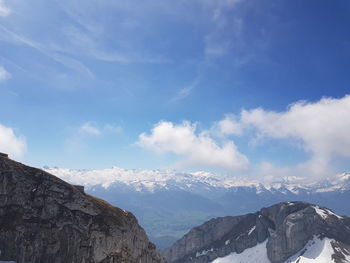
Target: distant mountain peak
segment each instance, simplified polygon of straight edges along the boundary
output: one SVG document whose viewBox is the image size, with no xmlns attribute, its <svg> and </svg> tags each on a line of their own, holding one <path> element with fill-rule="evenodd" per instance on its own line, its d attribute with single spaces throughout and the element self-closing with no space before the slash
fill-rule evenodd
<svg viewBox="0 0 350 263">
<path fill-rule="evenodd" d="M 309 182 L 304 178 L 296 176 L 290 176 L 269 181 L 259 181 L 255 179 L 249 179 L 241 177 L 233 177 L 201 171 L 195 172 L 180 172 L 173 170 L 160 170 L 126 169 L 114 166 L 106 169 L 97 170 L 54 168 L 44 167 L 44 170 L 53 174 L 73 184 L 81 184 L 88 188 L 98 185 L 108 188 L 115 184 L 122 183 L 134 187 L 140 191 L 154 191 L 158 189 L 177 187 L 181 189 L 193 188 L 193 187 L 206 189 L 211 188 L 217 188 L 228 189 L 238 187 L 249 187 L 256 190 L 257 193 L 268 191 L 289 191 L 297 194 L 301 190 L 317 192 L 324 192 L 338 190 L 345 190 L 350 189 L 350 173 L 344 173 L 334 176 L 332 180 L 328 179 L 322 179 L 318 181 Z"/>
</svg>

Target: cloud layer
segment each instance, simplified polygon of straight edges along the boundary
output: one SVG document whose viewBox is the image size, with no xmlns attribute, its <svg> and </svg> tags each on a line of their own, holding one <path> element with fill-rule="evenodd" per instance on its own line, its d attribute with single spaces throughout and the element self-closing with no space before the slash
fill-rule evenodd
<svg viewBox="0 0 350 263">
<path fill-rule="evenodd" d="M 200 133 L 196 131 L 196 125 L 189 122 L 184 122 L 178 125 L 164 121 L 156 124 L 149 135 L 144 133 L 139 136 L 138 144 L 147 149 L 160 153 L 173 153 L 183 157 L 185 163 L 189 165 L 197 165 L 221 168 L 230 171 L 236 171 L 243 170 L 249 166 L 248 158 L 242 153 L 238 151 L 233 139 L 238 140 L 243 137 L 255 142 L 259 142 L 258 146 L 269 147 L 272 140 L 285 140 L 293 147 L 303 150 L 310 158 L 294 166 L 279 167 L 273 164 L 273 160 L 255 164 L 256 172 L 263 175 L 284 176 L 299 174 L 314 176 L 326 176 L 339 171 L 332 164 L 334 160 L 340 159 L 350 160 L 350 95 L 341 98 L 324 98 L 316 102 L 299 101 L 291 105 L 284 111 L 279 112 L 258 108 L 247 110 L 242 110 L 239 115 L 228 114 L 221 120 L 213 124 L 211 128 Z M 283 151 L 288 151 L 288 148 L 283 148 Z"/>
<path fill-rule="evenodd" d="M 25 140 L 23 136 L 19 136 L 15 134 L 12 128 L 7 127 L 0 124 L 0 152 L 3 152 L 8 154 L 12 157 L 17 158 L 22 156 L 26 150 L 26 144 Z"/>
</svg>

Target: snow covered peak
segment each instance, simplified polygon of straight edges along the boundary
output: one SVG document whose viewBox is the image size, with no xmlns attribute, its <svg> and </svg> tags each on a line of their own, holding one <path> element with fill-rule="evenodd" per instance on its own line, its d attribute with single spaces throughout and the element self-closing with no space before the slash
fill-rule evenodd
<svg viewBox="0 0 350 263">
<path fill-rule="evenodd" d="M 179 189 L 220 189 L 227 189 L 243 187 L 250 188 L 258 194 L 263 193 L 267 191 L 271 192 L 290 193 L 298 194 L 302 191 L 325 192 L 340 190 L 340 191 L 350 189 L 350 174 L 346 173 L 337 176 L 335 180 L 328 180 L 312 183 L 305 183 L 304 179 L 300 177 L 292 176 L 270 182 L 266 182 L 244 178 L 226 176 L 202 171 L 196 172 L 180 172 L 173 170 L 160 170 L 126 169 L 115 166 L 107 169 L 95 170 L 56 168 L 51 168 L 45 167 L 44 170 L 61 178 L 73 184 L 83 185 L 88 189 L 97 185 L 108 188 L 116 184 L 125 184 L 139 191 L 148 191 L 152 192 L 156 190 L 176 188 Z"/>
</svg>

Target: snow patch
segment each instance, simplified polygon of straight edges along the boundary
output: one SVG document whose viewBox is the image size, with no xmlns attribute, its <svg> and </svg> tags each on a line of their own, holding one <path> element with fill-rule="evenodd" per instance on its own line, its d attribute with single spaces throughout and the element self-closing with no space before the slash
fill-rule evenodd
<svg viewBox="0 0 350 263">
<path fill-rule="evenodd" d="M 256 226 L 253 226 L 248 232 L 248 237 L 256 228 Z"/>
<path fill-rule="evenodd" d="M 225 242 L 225 246 L 226 245 L 230 244 L 230 240 L 226 240 Z"/>
<path fill-rule="evenodd" d="M 242 252 L 243 253 L 238 254 L 234 252 L 224 257 L 215 259 L 212 263 L 231 263 L 235 262 L 248 263 L 253 262 L 266 263 L 270 263 L 270 262 L 267 256 L 267 251 L 266 246 L 267 240 L 262 243 L 259 244 L 254 247 L 246 249 Z"/>
<path fill-rule="evenodd" d="M 323 219 L 327 219 L 328 216 L 326 212 L 324 211 L 326 210 L 321 209 L 317 206 L 313 206 L 314 209 L 319 216 Z"/>
<path fill-rule="evenodd" d="M 327 209 L 320 208 L 319 206 L 313 206 L 313 207 L 318 215 L 322 217 L 323 220 L 327 219 L 329 215 L 332 215 L 338 218 L 338 219 L 342 219 L 342 217 L 338 215 Z"/>
<path fill-rule="evenodd" d="M 213 252 L 215 250 L 212 248 L 209 250 L 204 250 L 200 252 L 198 252 L 196 253 L 196 257 L 199 257 L 205 255 L 210 252 Z"/>
<path fill-rule="evenodd" d="M 315 237 L 307 243 L 303 249 L 294 256 L 288 259 L 285 263 L 307 263 L 311 262 L 324 263 L 329 263 L 334 262 L 332 258 L 332 256 L 334 253 L 331 242 L 334 242 L 334 240 L 326 238 L 320 239 L 319 237 Z"/>
</svg>

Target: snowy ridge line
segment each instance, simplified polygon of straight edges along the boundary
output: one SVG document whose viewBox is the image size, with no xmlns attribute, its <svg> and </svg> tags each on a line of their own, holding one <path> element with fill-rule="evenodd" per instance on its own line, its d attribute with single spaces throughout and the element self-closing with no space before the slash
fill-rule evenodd
<svg viewBox="0 0 350 263">
<path fill-rule="evenodd" d="M 323 219 L 325 220 L 331 215 L 337 217 L 338 219 L 342 219 L 344 218 L 336 214 L 330 210 L 325 208 L 321 208 L 318 206 L 313 206 L 313 207 L 318 215 Z"/>
<path fill-rule="evenodd" d="M 73 184 L 83 185 L 88 188 L 99 185 L 106 189 L 114 185 L 121 184 L 125 184 L 133 188 L 137 191 L 147 191 L 151 192 L 162 189 L 167 189 L 175 187 L 182 190 L 198 188 L 210 190 L 210 188 L 219 188 L 226 189 L 242 187 L 249 187 L 258 194 L 267 191 L 278 191 L 282 193 L 290 192 L 296 194 L 302 191 L 324 192 L 337 191 L 344 191 L 350 189 L 350 173 L 339 174 L 334 178 L 312 183 L 307 183 L 301 177 L 290 177 L 284 178 L 271 182 L 266 182 L 254 180 L 249 180 L 245 178 L 225 176 L 207 172 L 196 172 L 188 173 L 171 170 L 153 170 L 131 169 L 129 170 L 117 167 L 98 170 L 83 170 L 60 168 L 51 168 L 45 167 L 44 170 L 59 177 Z"/>
</svg>

